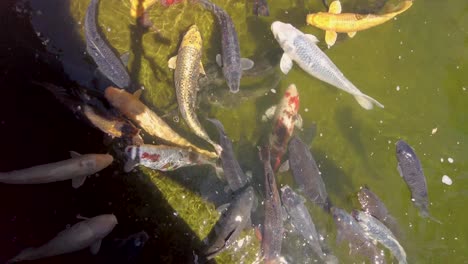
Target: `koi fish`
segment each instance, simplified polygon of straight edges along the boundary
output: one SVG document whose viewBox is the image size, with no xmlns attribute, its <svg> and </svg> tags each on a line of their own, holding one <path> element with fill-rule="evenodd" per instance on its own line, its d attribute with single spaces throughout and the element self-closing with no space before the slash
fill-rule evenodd
<svg viewBox="0 0 468 264">
<path fill-rule="evenodd" d="M 133 95 L 121 89 L 109 87 L 105 91 L 105 96 L 112 106 L 116 108 L 128 118 L 136 123 L 149 134 L 158 138 L 168 143 L 181 147 L 191 149 L 210 158 L 217 158 L 218 156 L 215 152 L 211 152 L 200 148 L 191 143 L 177 133 L 160 117 L 141 102 L 138 98 L 138 94 Z"/>
<path fill-rule="evenodd" d="M 102 170 L 110 165 L 113 161 L 113 157 L 108 154 L 89 154 L 81 155 L 75 152 L 70 152 L 72 158 L 67 160 L 41 165 L 35 166 L 29 168 L 7 172 L 0 172 L 0 182 L 8 184 L 38 184 L 55 182 L 68 180 L 71 179 L 73 188 L 78 188 L 85 182 L 86 177 Z"/>
<path fill-rule="evenodd" d="M 368 110 L 372 109 L 374 104 L 382 108 L 385 107 L 374 99 L 363 93 L 347 79 L 334 63 L 330 59 L 316 44 L 318 41 L 316 37 L 312 35 L 303 33 L 291 25 L 278 21 L 274 21 L 270 27 L 276 39 L 284 51 L 280 64 L 281 71 L 286 75 L 291 69 L 294 61 L 305 71 L 316 78 L 334 86 L 354 96 L 356 100 L 364 109 Z"/>
<path fill-rule="evenodd" d="M 224 76 L 231 92 L 236 93 L 239 91 L 240 81 L 242 75 L 242 71 L 251 69 L 254 65 L 253 61 L 240 57 L 240 47 L 236 30 L 231 18 L 227 12 L 213 3 L 207 0 L 197 0 L 205 9 L 209 9 L 216 17 L 221 28 L 222 56 L 219 53 L 216 57 L 217 64 L 222 67 Z"/>
<path fill-rule="evenodd" d="M 264 147 L 260 149 L 260 158 L 263 163 L 265 177 L 264 182 L 265 191 L 264 210 L 264 219 L 262 237 L 262 242 L 261 246 L 264 259 L 265 259 L 265 263 L 270 264 L 277 263 L 280 254 L 283 235 L 283 222 L 281 202 L 273 170 L 271 166 L 269 147 Z"/>
<path fill-rule="evenodd" d="M 306 22 L 310 25 L 314 26 L 326 31 L 325 34 L 325 40 L 329 48 L 335 44 L 337 37 L 337 33 L 347 33 L 350 38 L 354 37 L 357 31 L 361 31 L 381 24 L 389 20 L 402 13 L 411 7 L 414 1 L 403 1 L 398 9 L 392 12 L 380 15 L 370 14 L 341 13 L 341 3 L 337 0 L 331 3 L 328 12 L 320 12 L 307 15 Z"/>
<path fill-rule="evenodd" d="M 99 0 L 91 0 L 85 16 L 84 27 L 86 41 L 87 51 L 97 65 L 100 72 L 113 83 L 120 88 L 129 88 L 131 81 L 128 71 L 120 58 L 118 58 L 100 34 L 97 23 L 97 12 Z"/>
<path fill-rule="evenodd" d="M 269 141 L 271 149 L 271 153 L 274 172 L 278 169 L 281 164 L 281 159 L 287 148 L 289 140 L 293 132 L 296 121 L 298 119 L 299 101 L 299 95 L 296 86 L 292 83 L 286 90 L 284 95 L 280 102 L 276 108 L 275 115 L 273 123 L 273 130 L 269 137 Z"/>
<path fill-rule="evenodd" d="M 255 194 L 252 187 L 248 186 L 236 195 L 227 209 L 223 212 L 208 236 L 209 244 L 203 252 L 207 260 L 210 260 L 222 252 L 234 243 L 240 235 L 242 231 L 247 227 L 250 220 L 251 211 L 255 198 Z"/>
<path fill-rule="evenodd" d="M 8 261 L 7 263 L 13 263 L 28 260 L 33 260 L 65 254 L 75 252 L 89 247 L 92 254 L 97 254 L 100 248 L 102 239 L 104 238 L 113 230 L 117 223 L 116 217 L 112 214 L 104 214 L 77 223 L 71 227 L 62 231 L 47 243 L 37 248 L 27 248 L 22 251 L 16 256 Z"/>
<path fill-rule="evenodd" d="M 183 37 L 177 56 L 171 58 L 168 63 L 170 68 L 175 69 L 174 77 L 178 104 L 180 113 L 188 125 L 196 135 L 203 139 L 212 145 L 218 154 L 220 154 L 223 148 L 210 139 L 207 133 L 198 120 L 196 113 L 196 103 L 198 87 L 198 77 L 200 73 L 205 74 L 201 61 L 202 51 L 202 40 L 201 35 L 196 25 L 192 25 Z"/>
<path fill-rule="evenodd" d="M 57 99 L 61 103 L 75 114 L 80 119 L 84 119 L 109 136 L 113 138 L 123 138 L 129 141 L 133 144 L 138 145 L 143 144 L 143 140 L 139 134 L 140 130 L 125 118 L 104 106 L 103 102 L 96 97 L 90 95 L 85 88 L 80 87 L 72 88 L 68 90 L 50 83 L 42 83 L 34 82 L 34 83 L 43 87 L 50 91 Z"/>
<path fill-rule="evenodd" d="M 124 149 L 127 157 L 127 161 L 124 166 L 124 171 L 127 172 L 131 171 L 136 165 L 141 165 L 155 170 L 164 171 L 172 171 L 182 167 L 191 166 L 202 164 L 209 164 L 213 165 L 214 164 L 198 153 L 177 147 L 158 145 L 154 145 L 144 144 L 146 145 L 134 146 L 128 146 Z"/>
<path fill-rule="evenodd" d="M 429 204 L 427 184 L 420 161 L 416 155 L 413 149 L 403 140 L 399 140 L 396 144 L 396 155 L 398 162 L 397 168 L 400 175 L 403 178 L 411 192 L 411 197 L 414 204 L 419 210 L 421 217 L 429 218 L 436 222 L 441 223 L 439 220 L 433 218 L 429 213 Z"/>
</svg>

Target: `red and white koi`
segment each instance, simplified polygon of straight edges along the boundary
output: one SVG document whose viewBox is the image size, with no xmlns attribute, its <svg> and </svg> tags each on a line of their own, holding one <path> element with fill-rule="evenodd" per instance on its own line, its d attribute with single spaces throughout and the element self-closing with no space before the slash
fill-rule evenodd
<svg viewBox="0 0 468 264">
<path fill-rule="evenodd" d="M 184 167 L 205 164 L 214 164 L 209 159 L 196 152 L 176 147 L 161 145 L 154 145 L 146 144 L 141 146 L 132 145 L 126 147 L 125 152 L 127 160 L 124 166 L 124 171 L 127 172 L 131 171 L 136 165 L 141 165 L 155 170 L 164 171 L 172 171 L 182 167 Z"/>
<path fill-rule="evenodd" d="M 270 136 L 269 140 L 274 172 L 278 169 L 281 163 L 281 158 L 285 152 L 290 138 L 294 130 L 295 123 L 298 119 L 299 101 L 299 95 L 295 84 L 291 84 L 287 89 L 283 97 L 280 102 L 276 108 L 275 115 L 273 121 L 273 130 Z"/>
</svg>

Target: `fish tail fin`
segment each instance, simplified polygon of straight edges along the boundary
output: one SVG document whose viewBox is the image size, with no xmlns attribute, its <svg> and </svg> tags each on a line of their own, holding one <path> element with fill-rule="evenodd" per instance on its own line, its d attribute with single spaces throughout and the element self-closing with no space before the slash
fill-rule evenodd
<svg viewBox="0 0 468 264">
<path fill-rule="evenodd" d="M 374 104 L 382 108 L 384 108 L 384 104 L 383 106 L 381 103 L 369 96 L 364 94 L 357 94 L 359 95 L 354 95 L 354 96 L 356 100 L 361 106 L 362 107 L 367 110 L 371 110 L 372 109 Z"/>
<path fill-rule="evenodd" d="M 442 222 L 436 218 L 435 219 L 432 215 L 431 216 L 427 210 L 422 210 L 424 211 L 420 211 L 420 213 L 421 217 L 425 218 L 429 218 L 428 219 L 439 224 L 442 224 Z"/>
</svg>

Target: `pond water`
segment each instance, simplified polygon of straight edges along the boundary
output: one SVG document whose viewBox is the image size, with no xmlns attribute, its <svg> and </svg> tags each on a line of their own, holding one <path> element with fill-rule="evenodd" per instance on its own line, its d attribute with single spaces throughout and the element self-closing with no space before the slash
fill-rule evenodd
<svg viewBox="0 0 468 264">
<path fill-rule="evenodd" d="M 211 137 L 217 139 L 217 131 L 203 118 L 214 117 L 221 121 L 234 144 L 235 152 L 244 171 L 252 171 L 252 182 L 262 198 L 263 173 L 256 146 L 263 144 L 271 130 L 271 124 L 260 121 L 264 112 L 279 101 L 285 89 L 292 83 L 296 84 L 300 95 L 300 110 L 306 135 L 312 124 L 316 125 L 315 137 L 307 142 L 319 166 L 330 197 L 334 204 L 349 211 L 358 206 L 356 193 L 361 185 L 367 185 L 380 197 L 399 224 L 403 235 L 400 242 L 406 251 L 409 263 L 468 263 L 468 229 L 464 207 L 468 201 L 468 33 L 468 2 L 463 0 L 445 1 L 432 0 L 416 1 L 409 10 L 382 25 L 360 32 L 352 40 L 343 34 L 332 48 L 326 49 L 323 31 L 305 24 L 306 14 L 325 10 L 322 1 L 280 0 L 269 1 L 270 17 L 257 17 L 252 14 L 252 1 L 213 1 L 231 15 L 238 33 L 242 56 L 253 60 L 257 66 L 243 77 L 239 94 L 230 94 L 214 58 L 221 50 L 220 30 L 214 16 L 200 6 L 186 2 L 165 7 L 157 3 L 149 9 L 149 15 L 159 32 L 148 32 L 137 26 L 135 18 L 130 17 L 130 0 L 102 0 L 99 6 L 98 23 L 105 38 L 119 54 L 130 53 L 128 68 L 133 81 L 144 87 L 143 98 L 145 103 L 168 120 L 169 124 L 191 140 L 205 147 L 210 147 L 192 135 L 183 121 L 173 122 L 178 113 L 172 72 L 167 66 L 167 60 L 176 53 L 183 34 L 192 23 L 198 26 L 203 38 L 203 62 L 208 75 L 200 80 L 198 115 Z M 154 241 L 145 247 L 144 264 L 157 254 L 160 261 L 171 262 L 195 260 L 197 250 L 180 249 L 200 246 L 219 216 L 215 208 L 230 200 L 223 179 L 218 179 L 210 167 L 183 169 L 173 173 L 161 174 L 144 169 L 126 176 L 117 165 L 114 174 L 121 174 L 126 180 L 100 177 L 88 192 L 103 187 L 114 214 L 134 229 L 139 224 L 153 229 L 147 231 Z M 86 54 L 83 23 L 88 1 L 30 0 L 34 30 L 45 43 L 50 52 L 59 54 L 66 74 L 81 85 L 101 89 L 102 85 L 93 81 L 96 77 L 92 60 Z M 270 23 L 277 20 L 289 23 L 306 33 L 315 35 L 320 41 L 319 45 L 344 74 L 362 91 L 385 105 L 384 109 L 363 110 L 355 101 L 353 97 L 309 75 L 295 65 L 288 75 L 281 74 L 279 63 L 282 51 L 270 31 Z M 395 142 L 402 138 L 413 147 L 421 160 L 428 186 L 431 213 L 442 225 L 420 217 L 410 200 L 410 192 L 396 170 Z M 332 252 L 344 263 L 358 262 L 362 260 L 349 255 L 346 243 L 337 244 L 335 227 L 330 216 L 308 203 L 310 211 L 319 231 L 323 233 Z M 219 263 L 252 263 L 259 255 L 259 243 L 252 230 L 248 230 L 239 240 L 236 247 L 223 253 L 215 260 Z M 287 233 L 283 241 L 283 257 L 289 263 L 314 263 L 314 256 L 298 237 Z M 377 1 L 342 0 L 343 10 L 347 12 L 375 6 Z M 293 183 L 291 173 L 278 173 L 278 186 Z M 449 186 L 442 183 L 442 175 L 448 175 L 454 182 Z M 154 140 L 145 136 L 147 144 Z M 399 3 L 390 0 L 386 5 Z"/>
</svg>

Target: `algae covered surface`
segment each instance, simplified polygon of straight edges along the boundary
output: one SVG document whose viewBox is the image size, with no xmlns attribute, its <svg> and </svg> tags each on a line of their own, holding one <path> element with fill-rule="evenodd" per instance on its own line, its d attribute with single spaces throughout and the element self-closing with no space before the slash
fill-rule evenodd
<svg viewBox="0 0 468 264">
<path fill-rule="evenodd" d="M 181 38 L 190 25 L 197 24 L 203 37 L 203 62 L 207 75 L 201 76 L 198 109 L 199 118 L 213 139 L 218 137 L 217 131 L 203 118 L 214 117 L 222 122 L 228 135 L 234 142 L 234 148 L 242 168 L 253 172 L 252 183 L 261 194 L 263 178 L 256 146 L 264 143 L 271 130 L 271 123 L 262 123 L 261 118 L 266 109 L 277 103 L 289 83 L 296 83 L 300 96 L 300 111 L 306 131 L 314 123 L 318 126 L 313 141 L 309 142 L 332 201 L 335 205 L 349 210 L 357 206 L 356 193 L 365 183 L 379 196 L 399 223 L 403 236 L 400 242 L 406 251 L 409 263 L 467 263 L 468 234 L 465 220 L 468 216 L 464 206 L 468 200 L 468 112 L 468 3 L 463 0 L 446 2 L 434 0 L 416 1 L 409 10 L 385 24 L 360 32 L 352 40 L 343 34 L 330 50 L 324 46 L 324 31 L 305 25 L 306 14 L 325 10 L 322 1 L 269 1 L 270 17 L 255 17 L 252 13 L 252 1 L 213 1 L 231 15 L 238 33 L 242 56 L 253 60 L 256 66 L 243 77 L 239 94 L 231 94 L 214 59 L 221 50 L 220 29 L 214 16 L 200 6 L 187 1 L 167 7 L 157 3 L 147 10 L 157 32 L 148 31 L 137 26 L 136 19 L 130 16 L 130 1 L 100 0 L 98 22 L 104 37 L 119 55 L 130 52 L 128 67 L 132 81 L 144 87 L 143 101 L 154 110 L 165 117 L 170 125 L 194 142 L 207 147 L 191 133 L 178 116 L 172 70 L 167 67 L 167 60 L 176 54 Z M 135 186 L 140 186 L 139 181 L 159 191 L 180 219 L 186 223 L 198 240 L 203 240 L 219 216 L 215 208 L 230 199 L 224 191 L 225 182 L 215 176 L 212 168 L 193 168 L 163 175 L 143 168 L 130 182 Z M 351 82 L 362 91 L 385 105 L 384 109 L 364 110 L 355 101 L 353 97 L 310 76 L 295 65 L 288 75 L 282 75 L 278 65 L 282 52 L 270 31 L 270 23 L 277 20 L 290 23 L 304 32 L 318 37 L 319 45 Z M 439 224 L 420 217 L 411 202 L 409 190 L 396 170 L 395 143 L 400 138 L 413 146 L 421 161 L 428 184 L 431 214 L 443 223 Z M 346 244 L 335 244 L 336 231 L 331 217 L 309 204 L 311 214 L 333 253 L 346 263 L 351 261 Z M 250 263 L 258 256 L 259 244 L 251 231 L 240 238 L 239 247 L 228 250 L 216 259 L 219 263 Z M 83 64 L 93 65 L 84 52 L 83 20 L 89 0 L 69 1 L 69 12 L 81 46 L 75 51 Z M 313 262 L 313 256 L 301 240 L 290 233 L 286 233 L 283 253 L 285 260 L 291 263 Z M 343 12 L 383 12 L 399 1 L 384 1 L 342 0 Z M 156 212 L 141 205 L 121 205 L 126 211 L 145 218 Z M 42 15 L 34 17 L 36 25 L 43 25 L 53 12 L 36 1 L 31 1 L 33 8 L 41 7 Z M 62 50 L 65 55 L 70 51 L 44 29 L 43 33 L 52 40 L 49 45 Z M 293 183 L 290 173 L 277 174 L 279 185 Z M 448 175 L 453 181 L 451 187 L 442 183 L 442 175 Z M 132 188 L 133 195 L 138 195 L 138 188 Z M 78 82 L 87 82 L 77 77 Z"/>
</svg>

